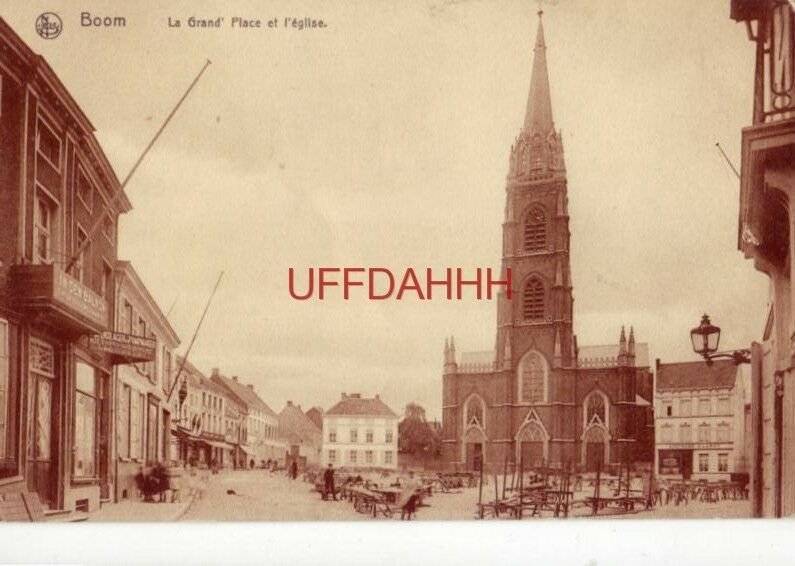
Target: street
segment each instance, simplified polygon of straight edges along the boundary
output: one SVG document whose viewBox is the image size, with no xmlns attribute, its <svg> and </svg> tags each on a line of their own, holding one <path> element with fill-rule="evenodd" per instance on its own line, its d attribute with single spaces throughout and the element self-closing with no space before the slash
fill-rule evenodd
<svg viewBox="0 0 795 566">
<path fill-rule="evenodd" d="M 300 479 L 292 481 L 283 475 L 257 470 L 248 471 L 224 472 L 215 476 L 210 476 L 206 491 L 194 501 L 180 520 L 187 521 L 298 521 L 371 520 L 370 515 L 357 513 L 348 501 L 323 501 L 320 496 L 311 486 Z M 697 501 L 677 506 L 672 504 L 657 507 L 653 510 L 620 515 L 599 516 L 595 518 L 671 519 L 750 518 L 750 505 L 747 500 L 729 501 L 710 503 Z M 421 521 L 434 520 L 474 520 L 478 493 L 478 488 L 465 488 L 459 493 L 434 493 L 417 512 L 416 519 Z M 593 518 L 586 510 L 578 509 L 575 516 Z M 487 489 L 484 493 L 484 501 L 488 500 Z"/>
</svg>

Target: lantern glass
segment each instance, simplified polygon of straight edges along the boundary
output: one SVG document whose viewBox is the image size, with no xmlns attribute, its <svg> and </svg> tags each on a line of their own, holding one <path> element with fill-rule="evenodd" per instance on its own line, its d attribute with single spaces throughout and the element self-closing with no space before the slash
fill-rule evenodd
<svg viewBox="0 0 795 566">
<path fill-rule="evenodd" d="M 720 328 L 711 323 L 709 317 L 705 314 L 702 318 L 700 325 L 690 331 L 693 350 L 697 353 L 705 357 L 717 351 L 719 345 L 720 335 Z"/>
</svg>

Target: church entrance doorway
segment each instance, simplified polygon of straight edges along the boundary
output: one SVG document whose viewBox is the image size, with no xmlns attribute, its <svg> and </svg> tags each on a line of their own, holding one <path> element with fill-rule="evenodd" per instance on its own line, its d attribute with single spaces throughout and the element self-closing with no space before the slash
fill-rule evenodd
<svg viewBox="0 0 795 566">
<path fill-rule="evenodd" d="M 598 426 L 593 426 L 588 430 L 584 436 L 584 462 L 587 472 L 595 472 L 600 469 L 604 471 L 605 466 L 608 462 L 607 454 L 608 440 L 607 436 L 603 428 Z"/>
<path fill-rule="evenodd" d="M 484 455 L 485 435 L 480 427 L 472 426 L 466 432 L 463 439 L 464 443 L 464 463 L 467 471 L 479 471 Z"/>
<path fill-rule="evenodd" d="M 540 441 L 523 441 L 521 444 L 521 460 L 523 469 L 528 470 L 532 468 L 538 467 L 543 465 L 544 453 L 544 444 Z"/>
</svg>

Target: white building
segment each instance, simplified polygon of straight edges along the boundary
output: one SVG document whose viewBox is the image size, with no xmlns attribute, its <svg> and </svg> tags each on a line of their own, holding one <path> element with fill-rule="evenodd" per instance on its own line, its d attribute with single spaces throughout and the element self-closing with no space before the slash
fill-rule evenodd
<svg viewBox="0 0 795 566">
<path fill-rule="evenodd" d="M 322 465 L 327 466 L 330 462 L 335 467 L 358 468 L 379 468 L 396 469 L 398 449 L 398 416 L 377 395 L 373 398 L 362 398 L 360 394 L 347 395 L 343 392 L 341 400 L 323 415 Z"/>
<path fill-rule="evenodd" d="M 118 292 L 114 332 L 94 339 L 114 354 L 120 363 L 115 366 L 115 384 L 113 394 L 115 409 L 113 442 L 110 448 L 115 460 L 116 487 L 112 495 L 116 501 L 135 495 L 135 476 L 141 467 L 172 460 L 171 441 L 171 420 L 176 417 L 174 403 L 168 400 L 174 374 L 174 350 L 179 344 L 179 338 L 129 262 L 119 260 L 114 271 Z M 87 431 L 90 427 L 77 427 Z"/>
<path fill-rule="evenodd" d="M 657 360 L 655 384 L 655 468 L 659 477 L 680 477 L 687 479 L 729 480 L 731 473 L 748 473 L 745 436 L 746 402 L 749 388 L 741 366 L 730 360 L 715 361 L 711 364 L 702 361 L 696 362 L 662 364 Z"/>
</svg>

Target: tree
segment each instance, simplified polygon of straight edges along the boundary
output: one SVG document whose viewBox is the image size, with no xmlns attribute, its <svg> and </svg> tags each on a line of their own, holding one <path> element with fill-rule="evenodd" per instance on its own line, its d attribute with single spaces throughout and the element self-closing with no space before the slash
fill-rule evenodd
<svg viewBox="0 0 795 566">
<path fill-rule="evenodd" d="M 405 406 L 404 416 L 398 426 L 398 447 L 400 452 L 434 458 L 440 454 L 441 444 L 440 436 L 436 428 L 427 421 L 425 409 L 417 403 L 410 403 Z"/>
</svg>

